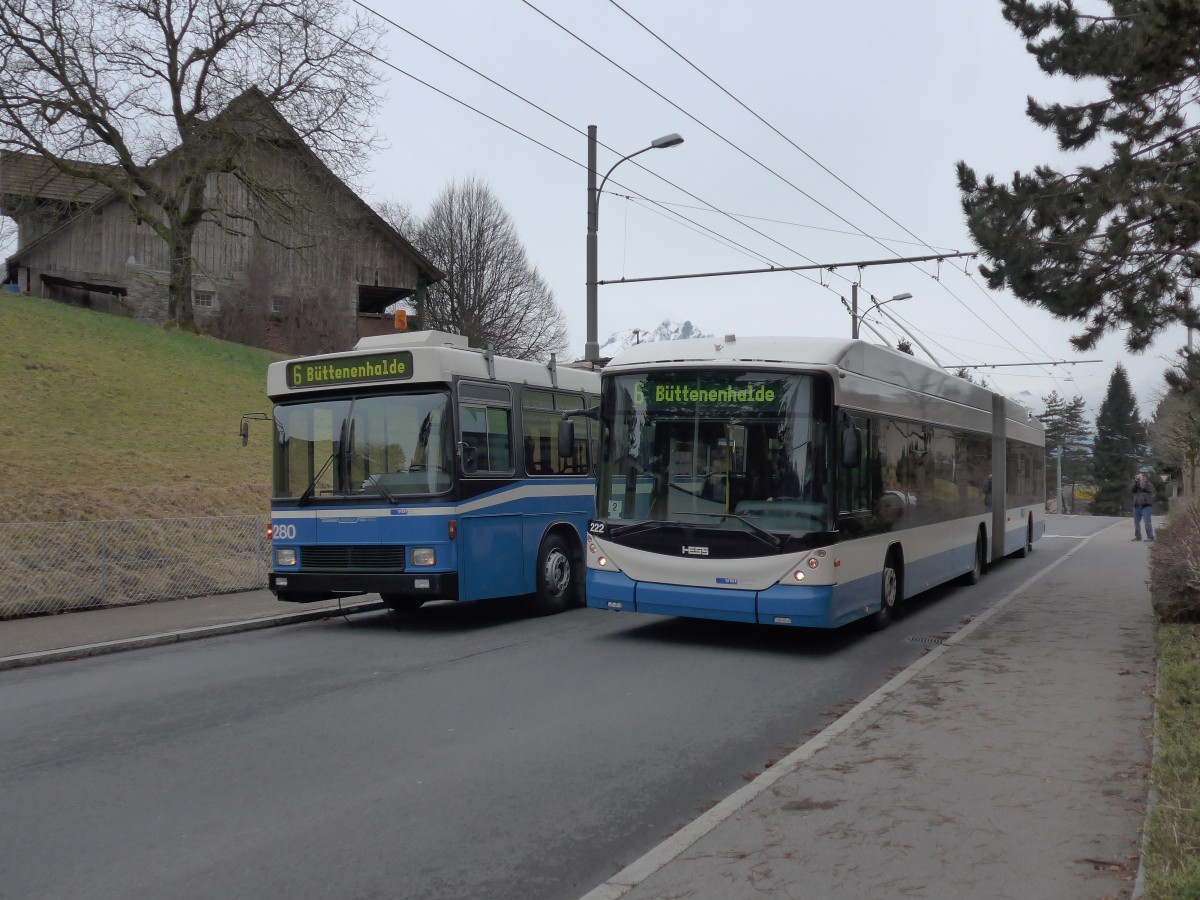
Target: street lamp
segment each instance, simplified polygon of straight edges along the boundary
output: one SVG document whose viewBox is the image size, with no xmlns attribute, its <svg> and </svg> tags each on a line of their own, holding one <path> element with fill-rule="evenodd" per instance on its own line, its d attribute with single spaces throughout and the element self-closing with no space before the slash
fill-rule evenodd
<svg viewBox="0 0 1200 900">
<path fill-rule="evenodd" d="M 860 317 L 858 313 L 858 284 L 854 283 L 852 287 L 852 301 L 850 309 L 852 318 L 852 339 L 858 339 L 860 326 L 865 323 L 865 319 L 868 311 Z M 911 293 L 896 294 L 888 300 L 880 302 L 871 297 L 873 307 L 877 309 L 888 303 L 913 298 Z"/>
<path fill-rule="evenodd" d="M 597 245 L 599 197 L 605 183 L 615 168 L 625 161 L 652 149 L 663 149 L 681 144 L 684 140 L 679 134 L 673 133 L 655 139 L 647 146 L 618 160 L 607 172 L 597 188 L 596 183 L 596 155 L 597 151 L 596 126 L 588 126 L 588 205 L 587 254 L 587 287 L 586 292 L 587 314 L 587 336 L 585 346 L 585 360 L 593 363 L 599 360 L 597 313 Z"/>
<path fill-rule="evenodd" d="M 874 300 L 872 308 L 878 311 L 881 316 L 886 316 L 894 326 L 903 331 L 919 348 L 923 350 L 932 362 L 940 368 L 945 368 L 931 351 L 906 327 L 882 308 L 885 304 L 896 301 L 911 299 L 913 295 L 906 292 L 895 295 L 889 299 L 881 302 Z"/>
</svg>

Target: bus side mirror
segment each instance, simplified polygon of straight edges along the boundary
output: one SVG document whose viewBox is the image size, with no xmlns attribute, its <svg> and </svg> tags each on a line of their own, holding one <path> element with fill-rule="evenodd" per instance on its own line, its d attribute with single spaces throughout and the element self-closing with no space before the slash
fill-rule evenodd
<svg viewBox="0 0 1200 900">
<path fill-rule="evenodd" d="M 572 420 L 568 418 L 561 418 L 558 424 L 558 450 L 559 456 L 563 459 L 573 458 L 575 445 L 574 424 Z"/>
<path fill-rule="evenodd" d="M 239 433 L 243 447 L 247 446 L 249 434 L 249 420 L 264 421 L 270 421 L 273 417 L 263 413 L 246 413 L 241 416 L 239 428 Z M 280 426 L 276 423 L 277 430 Z"/>
<path fill-rule="evenodd" d="M 460 450 L 461 464 L 463 472 L 468 475 L 473 474 L 477 471 L 478 466 L 477 461 L 477 453 L 476 448 L 465 443 L 459 443 Z"/>
<path fill-rule="evenodd" d="M 862 443 L 861 430 L 851 424 L 847 424 L 841 431 L 841 463 L 843 468 L 856 468 L 861 464 Z"/>
</svg>

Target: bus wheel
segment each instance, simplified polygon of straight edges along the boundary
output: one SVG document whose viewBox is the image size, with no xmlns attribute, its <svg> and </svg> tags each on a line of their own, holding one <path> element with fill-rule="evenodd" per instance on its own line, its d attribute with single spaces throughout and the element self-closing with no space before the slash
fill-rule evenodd
<svg viewBox="0 0 1200 900">
<path fill-rule="evenodd" d="M 423 598 L 396 594 L 380 594 L 381 599 L 392 611 L 398 613 L 413 612 L 419 609 L 425 602 Z"/>
<path fill-rule="evenodd" d="M 559 535 L 548 535 L 543 541 L 538 553 L 537 566 L 537 592 L 534 598 L 534 611 L 540 615 L 554 614 L 567 610 L 572 604 L 575 596 L 576 570 L 574 561 L 564 540 Z"/>
<path fill-rule="evenodd" d="M 975 550 L 973 567 L 964 577 L 965 583 L 973 585 L 979 583 L 982 578 L 985 568 L 985 542 L 983 534 L 981 532 L 977 537 Z"/>
<path fill-rule="evenodd" d="M 1021 548 L 1014 553 L 1014 557 L 1023 558 L 1028 556 L 1032 549 L 1032 518 L 1028 520 L 1024 543 Z"/>
<path fill-rule="evenodd" d="M 881 600 L 881 608 L 870 617 L 870 624 L 874 629 L 881 630 L 889 626 L 894 617 L 896 605 L 899 600 L 900 580 L 894 557 L 889 555 L 882 571 Z"/>
</svg>

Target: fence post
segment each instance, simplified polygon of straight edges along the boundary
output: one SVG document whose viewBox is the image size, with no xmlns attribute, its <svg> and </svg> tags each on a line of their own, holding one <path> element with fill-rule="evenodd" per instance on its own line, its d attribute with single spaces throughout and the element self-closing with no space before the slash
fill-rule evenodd
<svg viewBox="0 0 1200 900">
<path fill-rule="evenodd" d="M 255 517 L 255 528 L 256 532 L 255 541 L 255 582 L 256 588 L 261 587 L 262 579 L 262 558 L 261 560 L 263 527 L 262 516 L 260 515 Z"/>
<path fill-rule="evenodd" d="M 101 572 L 99 595 L 103 603 L 106 599 L 107 556 L 107 521 L 101 521 L 101 530 L 100 565 Z"/>
</svg>

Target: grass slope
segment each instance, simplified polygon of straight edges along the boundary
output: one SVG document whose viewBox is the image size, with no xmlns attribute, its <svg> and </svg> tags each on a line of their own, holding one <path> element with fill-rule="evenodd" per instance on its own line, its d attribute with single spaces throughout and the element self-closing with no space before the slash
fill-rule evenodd
<svg viewBox="0 0 1200 900">
<path fill-rule="evenodd" d="M 270 410 L 265 391 L 267 365 L 280 357 L 264 351 L 29 297 L 0 292 L 0 522 L 256 514 L 268 510 L 270 474 L 269 433 L 262 425 L 252 429 L 250 447 L 242 448 L 238 435 L 239 416 L 245 412 Z"/>
<path fill-rule="evenodd" d="M 1149 822 L 1145 862 L 1146 885 L 1145 896 L 1151 900 L 1195 900 L 1200 897 L 1200 626 L 1192 624 L 1163 624 L 1158 629 L 1159 690 L 1156 727 L 1157 747 L 1152 774 L 1156 803 Z"/>
</svg>

